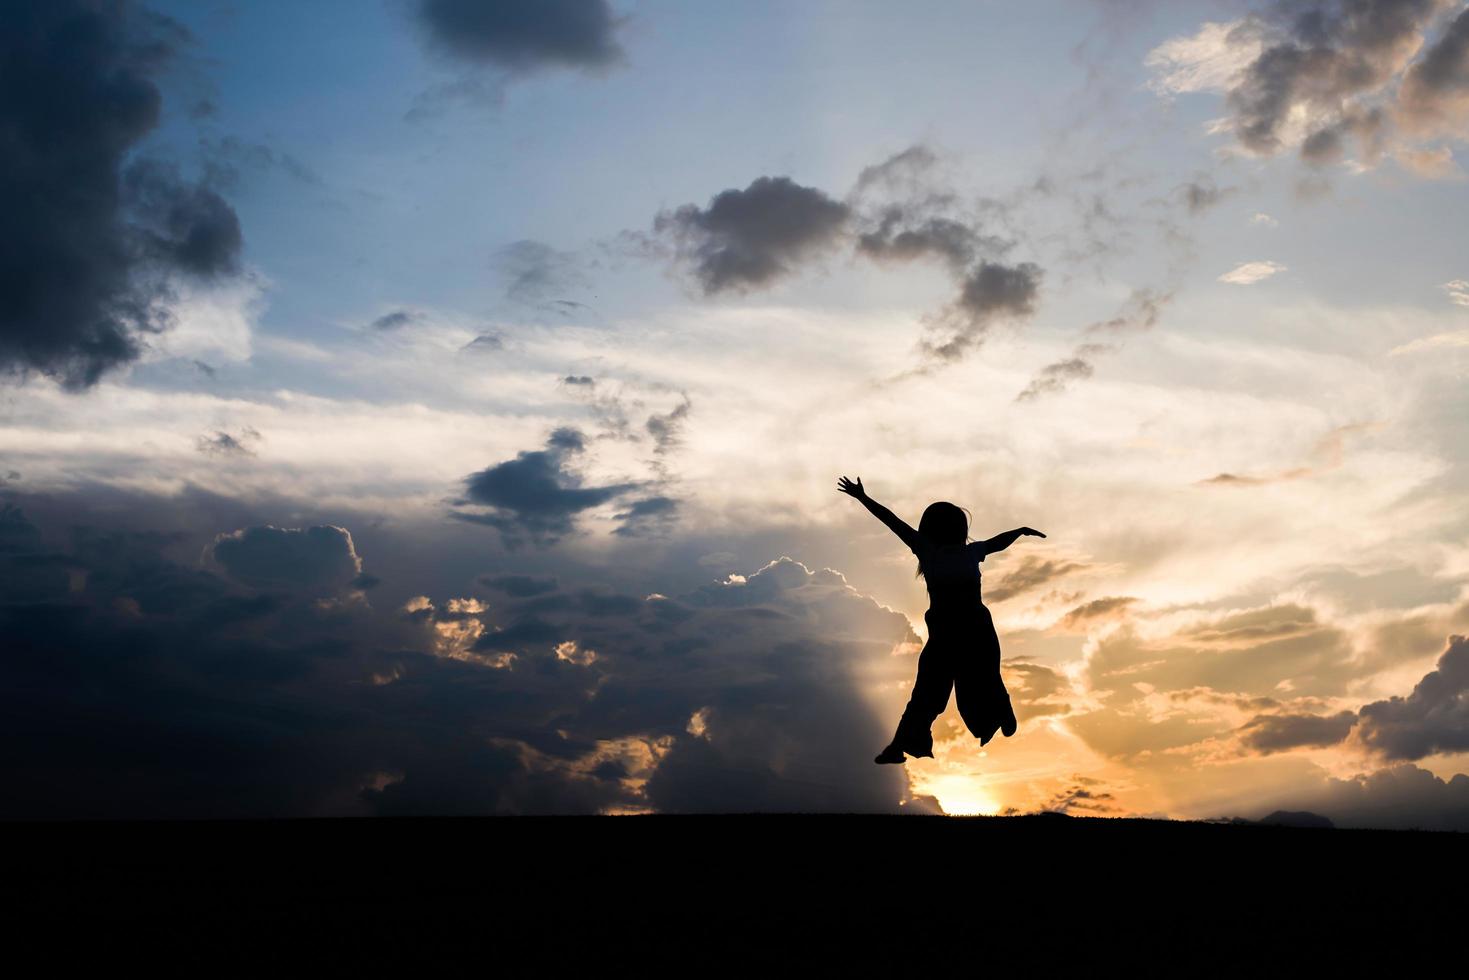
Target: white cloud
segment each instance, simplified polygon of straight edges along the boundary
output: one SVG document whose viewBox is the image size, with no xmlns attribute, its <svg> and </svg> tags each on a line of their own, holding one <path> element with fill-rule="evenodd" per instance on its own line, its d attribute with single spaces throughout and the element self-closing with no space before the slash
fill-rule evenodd
<svg viewBox="0 0 1469 980">
<path fill-rule="evenodd" d="M 1269 278 L 1282 271 L 1286 271 L 1287 267 L 1273 261 L 1266 260 L 1244 263 L 1232 270 L 1218 277 L 1218 281 L 1238 285 L 1251 285 Z"/>
<path fill-rule="evenodd" d="M 1469 331 L 1441 333 L 1419 338 L 1393 348 L 1389 353 L 1395 356 L 1418 352 L 1426 350 L 1469 347 Z"/>
<path fill-rule="evenodd" d="M 182 284 L 175 285 L 176 297 L 169 307 L 173 322 L 168 329 L 149 340 L 148 359 L 176 358 L 195 358 L 211 362 L 240 362 L 251 358 L 254 325 L 265 305 L 267 282 L 257 273 L 223 285 L 199 287 Z"/>
<path fill-rule="evenodd" d="M 1451 302 L 1461 306 L 1469 306 L 1469 280 L 1457 279 L 1446 283 L 1441 286 L 1447 293 Z"/>
<path fill-rule="evenodd" d="M 1269 214 L 1262 212 L 1256 212 L 1250 220 L 1251 224 L 1273 228 L 1279 226 L 1279 221 Z"/>
<path fill-rule="evenodd" d="M 1145 65 L 1156 73 L 1148 86 L 1162 95 L 1225 90 L 1258 57 L 1262 42 L 1259 34 L 1244 20 L 1224 23 L 1206 22 L 1195 35 L 1170 39 L 1152 50 L 1145 59 Z"/>
</svg>

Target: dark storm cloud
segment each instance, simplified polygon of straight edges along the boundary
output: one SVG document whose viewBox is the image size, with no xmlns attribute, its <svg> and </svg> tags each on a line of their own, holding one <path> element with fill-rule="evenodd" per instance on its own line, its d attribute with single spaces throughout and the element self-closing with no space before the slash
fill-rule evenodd
<svg viewBox="0 0 1469 980">
<path fill-rule="evenodd" d="M 0 503 L 0 553 L 10 553 L 30 551 L 40 546 L 40 531 L 38 526 L 27 517 L 23 509 L 9 502 Z"/>
<path fill-rule="evenodd" d="M 163 263 L 202 278 L 210 278 L 238 271 L 238 260 L 243 241 L 239 221 L 233 209 L 214 191 L 203 185 L 190 185 L 180 177 L 175 168 L 153 161 L 142 161 L 129 168 L 124 178 L 124 193 L 139 216 L 139 230 L 147 252 Z"/>
<path fill-rule="evenodd" d="M 559 587 L 558 579 L 555 575 L 538 576 L 518 574 L 491 575 L 482 576 L 477 580 L 488 588 L 503 592 L 512 597 L 523 598 L 555 592 Z"/>
<path fill-rule="evenodd" d="M 656 216 L 654 234 L 673 240 L 678 260 L 686 264 L 705 295 L 745 291 L 770 284 L 792 273 L 797 266 L 838 244 L 851 214 L 848 206 L 817 189 L 798 184 L 786 177 L 759 177 L 744 189 L 730 189 L 715 195 L 705 209 L 692 204 Z"/>
<path fill-rule="evenodd" d="M 307 593 L 242 591 L 209 571 L 165 557 L 178 535 L 92 529 L 60 556 L 56 576 L 35 575 L 45 536 L 18 508 L 0 509 L 0 571 L 11 561 L 28 561 L 34 588 L 0 603 L 0 783 L 0 817 L 242 817 L 395 814 L 584 813 L 626 807 L 695 811 L 816 810 L 896 812 L 907 791 L 901 772 L 869 762 L 890 721 L 871 716 L 856 678 L 878 676 L 886 687 L 912 669 L 892 648 L 915 640 L 904 618 L 849 588 L 839 575 L 780 559 L 737 583 L 705 585 L 673 597 L 630 595 L 607 589 L 534 589 L 523 599 L 508 594 L 491 613 L 478 600 L 418 598 L 400 608 L 375 608 L 357 591 L 325 601 Z M 107 512 L 81 506 L 69 509 L 90 522 Z"/>
<path fill-rule="evenodd" d="M 573 531 L 577 515 L 640 487 L 632 482 L 592 487 L 583 486 L 581 476 L 568 467 L 570 460 L 585 451 L 585 437 L 575 428 L 561 427 L 549 436 L 545 450 L 519 452 L 515 459 L 499 463 L 466 478 L 466 504 L 492 508 L 488 510 L 459 510 L 454 513 L 457 518 L 497 528 L 508 547 L 517 547 L 527 539 L 539 545 L 548 545 Z"/>
<path fill-rule="evenodd" d="M 627 510 L 614 515 L 621 523 L 613 533 L 626 537 L 640 537 L 654 535 L 668 532 L 676 518 L 680 501 L 670 497 L 659 495 L 634 501 Z"/>
<path fill-rule="evenodd" d="M 516 73 L 551 67 L 598 69 L 614 65 L 623 55 L 614 35 L 620 23 L 605 0 L 418 0 L 417 13 L 433 40 L 452 55 L 470 62 L 491 65 Z"/>
<path fill-rule="evenodd" d="M 1469 637 L 1452 636 L 1434 671 L 1423 677 L 1408 697 L 1396 697 L 1366 705 L 1359 711 L 1360 721 L 1356 735 L 1363 744 L 1389 759 L 1415 760 L 1437 753 L 1469 751 Z"/>
<path fill-rule="evenodd" d="M 1327 716 L 1290 714 L 1256 716 L 1237 731 L 1242 745 L 1249 750 L 1263 755 L 1304 747 L 1322 747 L 1341 743 L 1347 736 L 1357 721 L 1357 715 L 1349 710 Z"/>
<path fill-rule="evenodd" d="M 0 240 L 0 369 L 46 373 L 73 389 L 92 385 L 107 371 L 139 356 L 140 335 L 168 326 L 169 279 L 174 275 L 217 276 L 237 268 L 242 235 L 234 211 L 212 188 L 185 181 L 161 163 L 138 162 L 125 169 L 124 161 L 159 121 L 162 99 L 154 80 L 189 36 L 177 23 L 128 2 L 0 0 L 0 163 L 0 210 L 6 221 Z"/>
<path fill-rule="evenodd" d="M 247 528 L 218 536 L 212 547 L 212 556 L 234 580 L 256 588 L 333 592 L 348 584 L 361 573 L 361 560 L 356 554 L 350 533 L 344 528 L 328 525 L 297 529 L 279 528 L 267 525 Z"/>
</svg>

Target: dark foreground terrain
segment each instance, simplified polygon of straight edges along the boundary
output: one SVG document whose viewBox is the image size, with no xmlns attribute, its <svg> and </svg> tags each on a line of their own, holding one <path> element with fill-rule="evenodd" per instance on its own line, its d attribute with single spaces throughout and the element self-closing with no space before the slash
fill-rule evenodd
<svg viewBox="0 0 1469 980">
<path fill-rule="evenodd" d="M 938 968 L 976 975 L 1157 975 L 1410 972 L 1463 961 L 1469 835 L 1313 829 L 1059 817 L 981 818 L 822 816 L 727 816 L 1 825 L 7 960 L 24 951 L 45 954 L 49 974 L 79 963 L 182 969 L 194 973 L 285 970 L 332 974 L 382 971 L 524 976 L 559 974 L 566 966 L 606 974 L 768 972 Z"/>
</svg>

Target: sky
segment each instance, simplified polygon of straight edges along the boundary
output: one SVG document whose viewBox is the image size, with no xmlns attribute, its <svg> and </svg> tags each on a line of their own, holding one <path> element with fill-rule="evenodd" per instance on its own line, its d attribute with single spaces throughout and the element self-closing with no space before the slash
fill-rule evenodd
<svg viewBox="0 0 1469 980">
<path fill-rule="evenodd" d="M 1469 5 L 1453 0 L 923 2 L 697 3 L 567 0 L 173 3 L 2 0 L 0 62 L 0 638 L 5 817 L 181 817 L 773 810 L 1257 818 L 1276 809 L 1322 812 L 1340 825 L 1469 830 L 1469 394 Z M 913 683 L 927 600 L 910 551 L 835 485 L 843 474 L 912 523 L 936 499 L 967 507 L 976 540 L 1022 525 L 1045 531 L 985 560 L 982 591 L 997 623 L 1020 731 L 980 747 L 951 708 L 935 724 L 935 758 L 875 767 Z"/>
</svg>

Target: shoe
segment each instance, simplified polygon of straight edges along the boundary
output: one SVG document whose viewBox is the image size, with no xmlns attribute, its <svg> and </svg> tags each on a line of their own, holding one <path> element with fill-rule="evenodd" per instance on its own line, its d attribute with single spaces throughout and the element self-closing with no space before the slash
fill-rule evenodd
<svg viewBox="0 0 1469 980">
<path fill-rule="evenodd" d="M 906 761 L 905 756 L 903 751 L 890 744 L 886 747 L 874 758 L 874 762 L 878 764 L 901 764 Z"/>
</svg>

